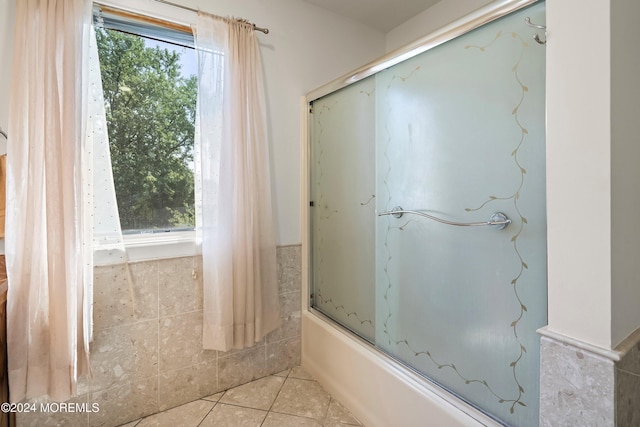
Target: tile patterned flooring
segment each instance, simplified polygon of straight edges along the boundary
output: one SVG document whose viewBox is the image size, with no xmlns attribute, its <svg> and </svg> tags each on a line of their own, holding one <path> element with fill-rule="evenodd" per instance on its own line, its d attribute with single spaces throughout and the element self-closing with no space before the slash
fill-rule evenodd
<svg viewBox="0 0 640 427">
<path fill-rule="evenodd" d="M 187 427 L 317 427 L 363 426 L 346 408 L 333 398 L 301 367 L 295 368 L 242 385 L 211 396 L 205 397 L 172 409 L 131 422 L 121 427 L 172 427 L 176 426 Z"/>
</svg>

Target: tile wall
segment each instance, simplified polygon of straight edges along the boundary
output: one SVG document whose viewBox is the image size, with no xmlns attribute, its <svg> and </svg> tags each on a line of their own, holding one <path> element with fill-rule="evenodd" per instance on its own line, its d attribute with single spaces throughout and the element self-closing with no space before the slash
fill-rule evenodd
<svg viewBox="0 0 640 427">
<path fill-rule="evenodd" d="M 615 427 L 636 427 L 640 425 L 640 329 L 613 352 L 608 353 L 590 351 L 578 343 L 565 340 L 560 336 L 554 338 L 545 336 L 541 337 L 541 367 L 540 426 L 545 427 L 580 426 Z"/>
<path fill-rule="evenodd" d="M 255 346 L 247 349 L 222 352 L 202 349 L 202 263 L 199 257 L 189 257 L 138 262 L 130 264 L 132 283 L 128 281 L 125 266 L 96 267 L 94 290 L 94 339 L 91 349 L 93 379 L 83 379 L 79 385 L 79 394 L 72 402 L 87 403 L 90 409 L 95 402 L 99 405 L 99 411 L 18 414 L 18 426 L 72 425 L 77 426 L 115 426 L 207 396 L 226 389 L 299 365 L 301 344 L 300 313 L 301 305 L 300 246 L 278 247 L 278 271 L 283 324 Z"/>
<path fill-rule="evenodd" d="M 615 363 L 607 358 L 559 341 L 545 337 L 541 337 L 541 348 L 540 427 L 549 427 L 579 425 L 582 421 L 585 425 L 600 426 L 614 426 L 614 404 L 613 393 L 615 388 L 614 379 Z"/>
<path fill-rule="evenodd" d="M 640 340 L 636 340 L 634 344 L 621 360 L 616 364 L 615 379 L 616 383 L 615 398 L 615 412 L 616 426 L 624 426 L 635 427 L 640 426 Z"/>
</svg>

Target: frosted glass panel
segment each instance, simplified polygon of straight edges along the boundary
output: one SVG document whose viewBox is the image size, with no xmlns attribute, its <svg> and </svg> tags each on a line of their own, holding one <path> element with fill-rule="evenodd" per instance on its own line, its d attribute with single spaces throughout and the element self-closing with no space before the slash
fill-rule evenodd
<svg viewBox="0 0 640 427">
<path fill-rule="evenodd" d="M 504 212 L 513 222 L 504 231 L 486 227 L 455 227 L 412 215 L 380 217 L 377 223 L 376 344 L 461 396 L 513 426 L 538 425 L 538 338 L 535 330 L 546 323 L 546 260 L 544 138 L 544 48 L 533 41 L 522 20 L 529 15 L 534 22 L 544 22 L 544 7 L 537 6 L 500 20 L 378 74 L 377 79 L 378 137 L 377 174 L 377 210 L 386 212 L 396 206 L 421 210 L 438 217 L 461 222 L 487 221 L 494 212 Z"/>
<path fill-rule="evenodd" d="M 536 32 L 524 24 L 525 17 L 544 25 L 544 3 L 512 14 L 314 102 L 312 142 L 313 248 L 312 260 L 314 307 L 374 342 L 376 346 L 506 424 L 521 427 L 538 426 L 539 401 L 539 339 L 535 329 L 547 324 L 544 90 L 545 48 L 531 39 Z M 513 222 L 501 230 L 490 226 L 457 227 L 412 214 L 377 216 L 398 207 L 422 212 L 451 222 L 472 223 L 488 221 L 496 211 L 503 213 Z"/>
<path fill-rule="evenodd" d="M 370 341 L 374 338 L 375 278 L 374 262 L 375 238 L 375 78 L 369 78 L 313 102 L 312 143 L 311 147 L 312 157 L 312 228 L 313 301 L 316 308 Z"/>
</svg>

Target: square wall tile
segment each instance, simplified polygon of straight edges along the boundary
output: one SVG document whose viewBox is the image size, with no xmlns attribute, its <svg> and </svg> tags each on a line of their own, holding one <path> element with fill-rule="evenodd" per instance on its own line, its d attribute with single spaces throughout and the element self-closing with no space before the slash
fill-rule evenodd
<svg viewBox="0 0 640 427">
<path fill-rule="evenodd" d="M 301 290 L 301 245 L 296 245 L 294 246 L 283 246 L 277 248 L 277 270 L 280 293 L 285 293 L 299 291 Z"/>
<path fill-rule="evenodd" d="M 136 263 L 95 267 L 94 272 L 94 329 L 96 330 L 158 318 L 158 285 L 157 264 L 156 260 Z"/>
<path fill-rule="evenodd" d="M 159 381 L 159 404 L 160 410 L 165 410 L 203 397 L 212 395 L 222 389 L 218 386 L 217 361 L 215 358 L 204 362 L 179 369 L 160 373 Z"/>
<path fill-rule="evenodd" d="M 222 390 L 244 384 L 267 375 L 265 368 L 265 346 L 261 345 L 238 351 L 233 352 L 230 354 L 220 353 L 218 360 L 219 387 Z"/>
<path fill-rule="evenodd" d="M 640 426 L 640 407 L 638 403 L 640 402 L 640 375 L 616 369 L 616 421 L 616 426 L 625 427 Z"/>
<path fill-rule="evenodd" d="M 152 320 L 95 331 L 94 340 L 91 344 L 91 365 L 94 378 L 89 381 L 89 386 L 92 391 L 107 389 L 133 381 L 158 375 L 158 320 Z"/>
<path fill-rule="evenodd" d="M 202 310 L 194 312 L 161 318 L 159 322 L 159 369 L 161 373 L 178 369 L 201 363 L 208 360 L 215 358 L 218 353 L 214 350 L 204 350 L 202 342 L 203 318 Z"/>
<path fill-rule="evenodd" d="M 295 337 L 267 344 L 266 350 L 267 348 L 266 370 L 268 374 L 276 373 L 300 365 L 301 357 L 301 341 L 300 337 Z"/>
<path fill-rule="evenodd" d="M 90 404 L 95 403 L 99 404 L 99 411 L 91 413 L 89 417 L 90 426 L 111 427 L 115 427 L 148 415 L 154 414 L 159 411 L 158 398 L 158 377 L 154 376 L 137 382 L 132 382 L 106 390 L 99 391 L 90 393 L 89 398 Z"/>
<path fill-rule="evenodd" d="M 301 335 L 301 291 L 296 291 L 294 292 L 280 294 L 279 299 L 280 300 L 282 325 L 275 330 L 267 334 L 266 341 L 270 343 L 282 340 L 287 338 L 300 337 Z"/>
<path fill-rule="evenodd" d="M 613 361 L 578 348 L 543 336 L 541 340 L 540 405 L 540 426 L 547 427 L 554 427 L 561 424 L 566 425 L 581 425 L 584 420 L 589 420 L 593 425 L 604 426 L 614 425 L 614 366 Z"/>
<path fill-rule="evenodd" d="M 185 258 L 168 259 L 158 261 L 159 279 L 159 315 L 162 317 L 191 312 L 203 309 L 202 266 L 201 257 L 183 257 Z"/>
<path fill-rule="evenodd" d="M 616 368 L 632 373 L 636 375 L 640 375 L 640 342 L 636 342 L 631 348 L 617 364 L 616 362 Z"/>
<path fill-rule="evenodd" d="M 47 409 L 47 407 L 42 408 L 40 403 L 47 404 L 53 402 L 45 398 L 32 401 L 35 406 L 36 412 L 25 412 L 16 414 L 16 423 L 18 427 L 40 427 L 67 426 L 80 427 L 89 425 L 89 412 L 66 412 L 62 411 L 54 412 L 42 412 L 41 409 Z M 66 402 L 73 403 L 84 404 L 86 408 L 90 407 L 88 394 L 84 394 L 71 399 Z"/>
</svg>

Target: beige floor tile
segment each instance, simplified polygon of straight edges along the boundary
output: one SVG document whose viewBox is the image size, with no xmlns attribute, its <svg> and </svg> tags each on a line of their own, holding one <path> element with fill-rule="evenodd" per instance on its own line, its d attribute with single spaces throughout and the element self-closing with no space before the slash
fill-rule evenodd
<svg viewBox="0 0 640 427">
<path fill-rule="evenodd" d="M 274 374 L 275 376 L 286 377 L 288 376 L 291 370 L 289 369 L 282 371 Z"/>
<path fill-rule="evenodd" d="M 202 400 L 197 400 L 160 413 L 145 418 L 135 427 L 172 427 L 176 426 L 187 427 L 197 427 L 214 406 L 214 402 Z"/>
<path fill-rule="evenodd" d="M 269 376 L 234 388 L 227 390 L 219 401 L 228 404 L 256 409 L 269 410 L 285 381 L 284 377 Z"/>
<path fill-rule="evenodd" d="M 305 369 L 300 366 L 297 366 L 292 369 L 290 374 L 289 375 L 290 378 L 304 379 L 307 380 L 315 380 Z"/>
<path fill-rule="evenodd" d="M 332 423 L 337 423 L 351 425 L 362 426 L 358 419 L 353 416 L 348 409 L 347 409 L 335 399 L 331 398 L 327 416 L 327 422 Z"/>
<path fill-rule="evenodd" d="M 259 410 L 218 403 L 200 425 L 200 427 L 259 427 L 267 415 L 266 411 Z"/>
<path fill-rule="evenodd" d="M 292 415 L 300 416 L 322 420 L 326 417 L 330 400 L 330 395 L 315 381 L 304 380 L 292 378 L 287 378 L 272 408 L 272 411 Z"/>
<path fill-rule="evenodd" d="M 261 427 L 321 427 L 322 425 L 318 420 L 296 416 L 271 412 L 267 416 Z"/>
<path fill-rule="evenodd" d="M 218 402 L 220 399 L 224 394 L 224 392 L 221 392 L 208 396 L 202 398 L 202 399 L 214 402 Z"/>
<path fill-rule="evenodd" d="M 300 366 L 283 371 L 222 392 L 205 397 L 175 408 L 132 422 L 120 427 L 171 427 L 175 426 L 186 427 L 318 427 L 362 427 L 361 423 L 342 405 L 323 390 L 321 386 Z"/>
<path fill-rule="evenodd" d="M 353 425 L 355 424 L 348 424 L 336 422 L 328 421 L 326 421 L 324 425 L 324 427 L 352 427 L 361 426 L 361 424 Z"/>
</svg>

